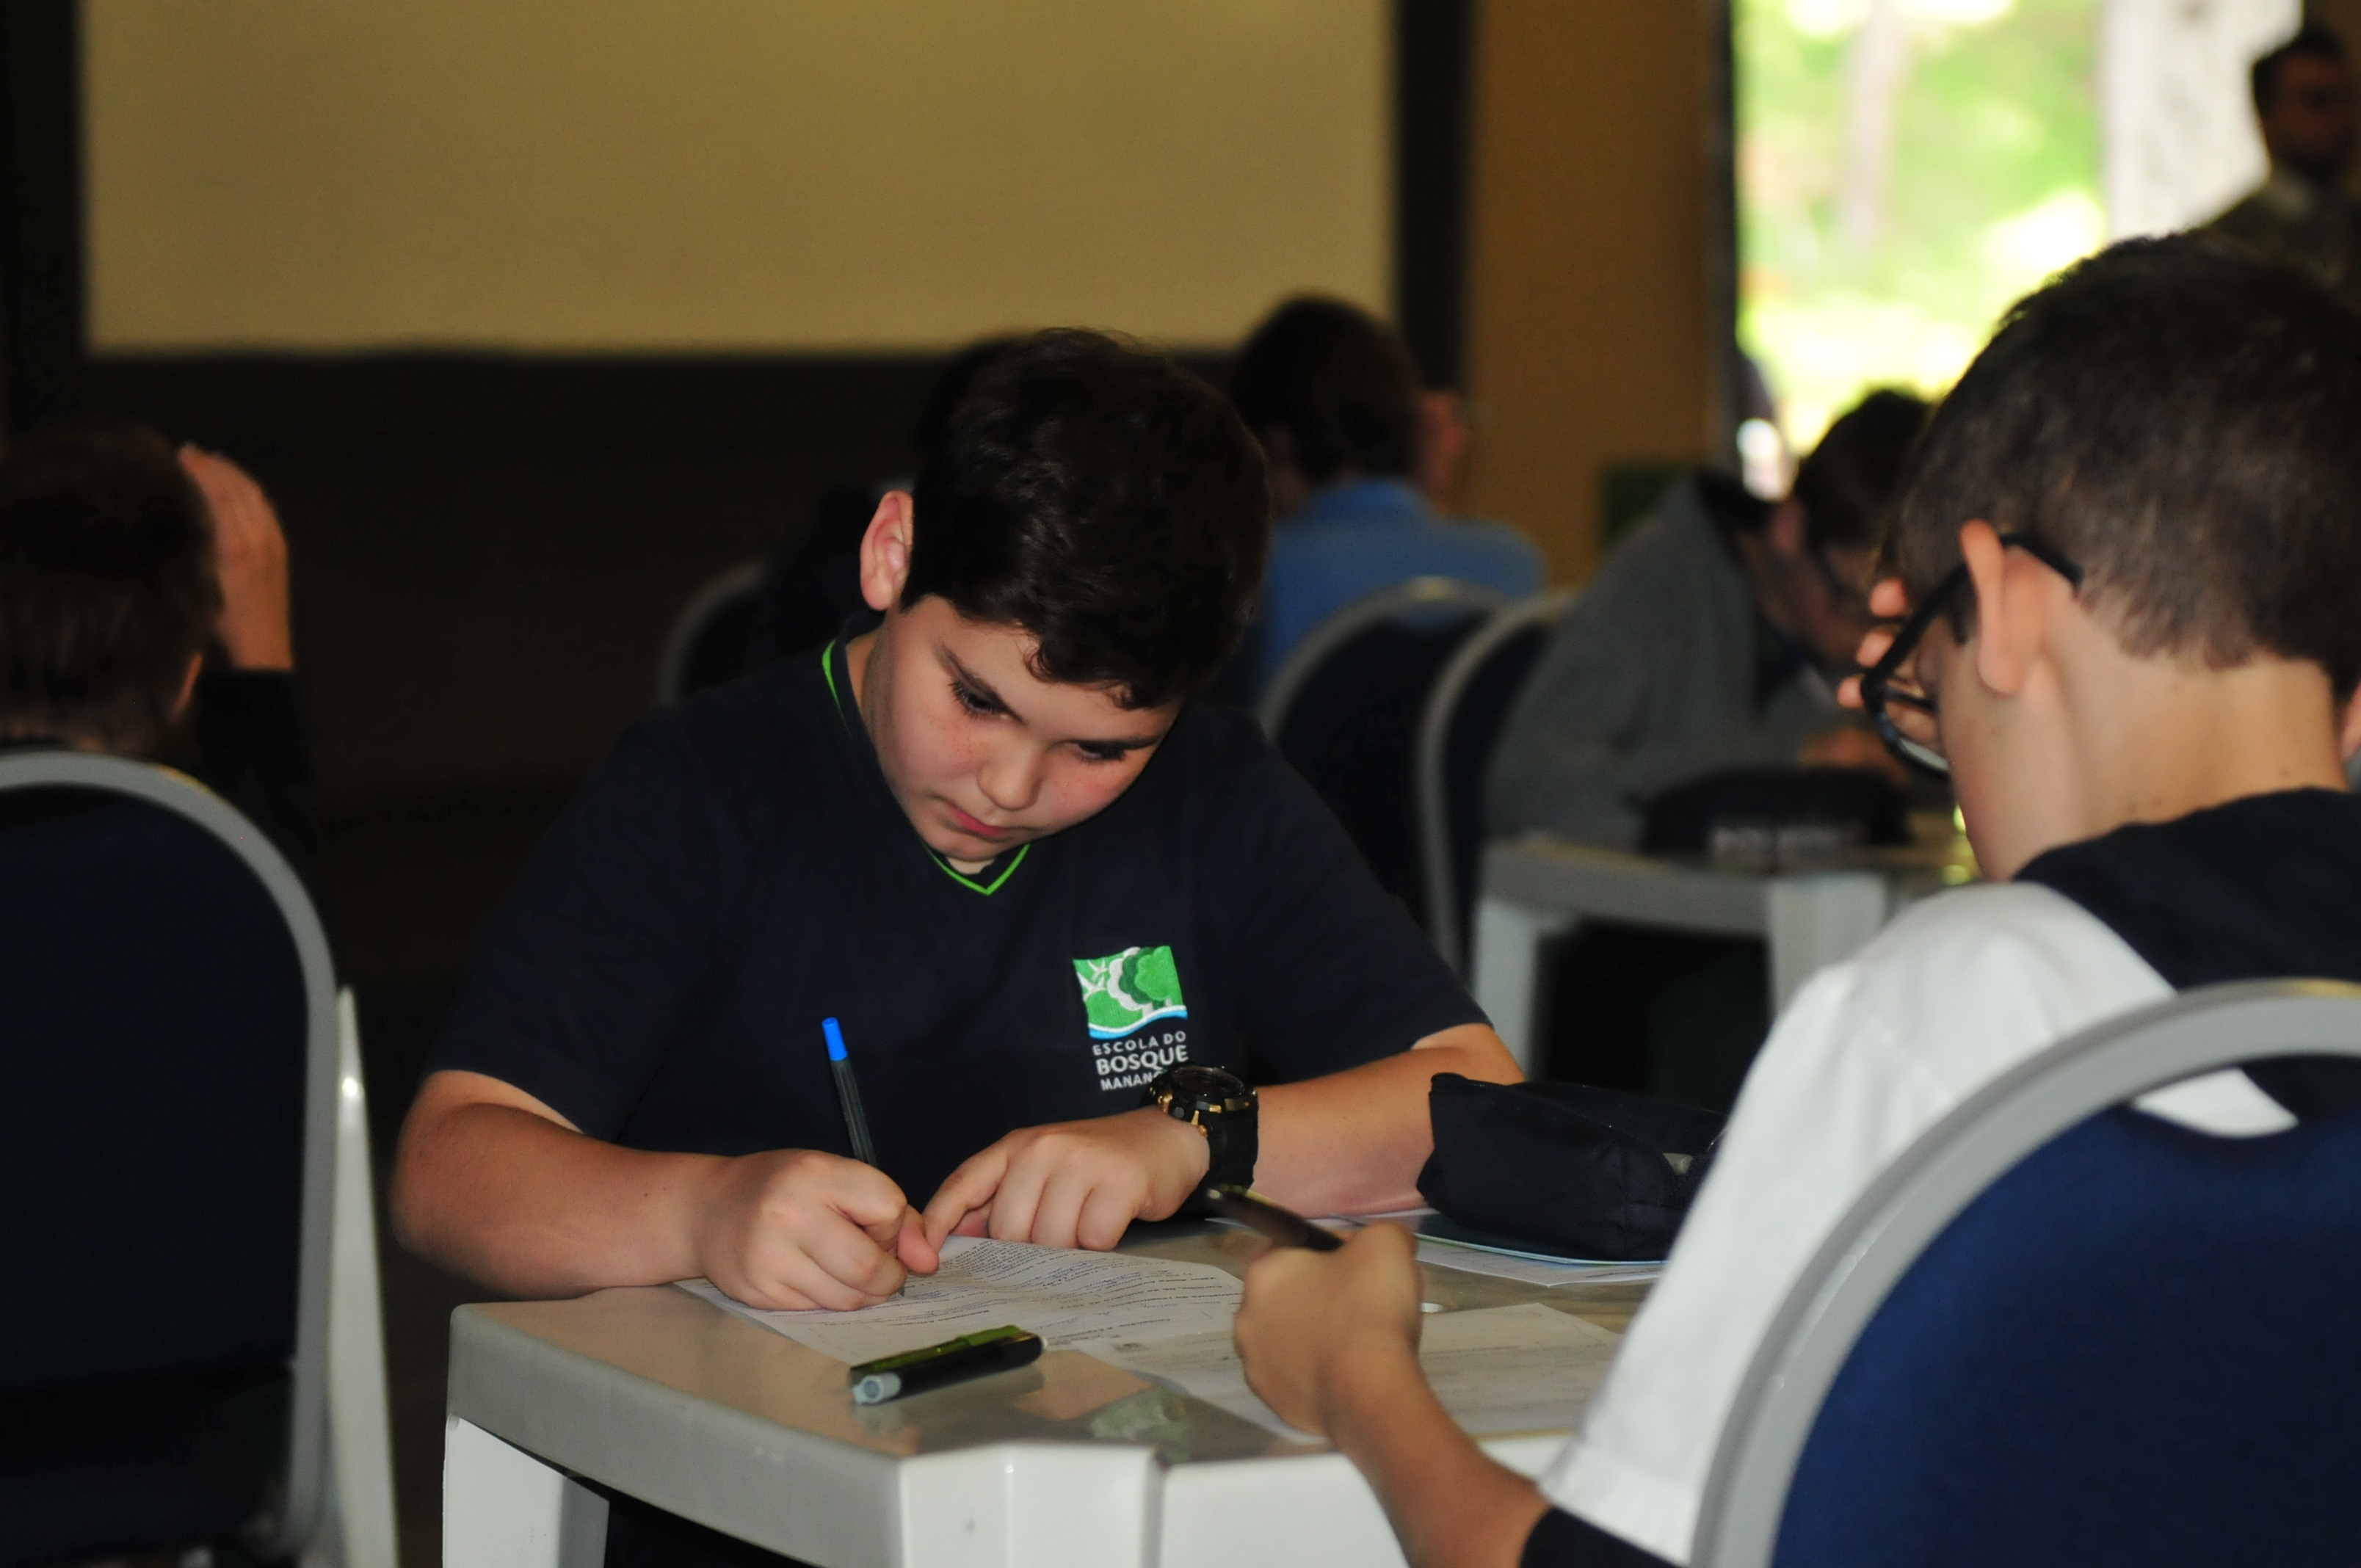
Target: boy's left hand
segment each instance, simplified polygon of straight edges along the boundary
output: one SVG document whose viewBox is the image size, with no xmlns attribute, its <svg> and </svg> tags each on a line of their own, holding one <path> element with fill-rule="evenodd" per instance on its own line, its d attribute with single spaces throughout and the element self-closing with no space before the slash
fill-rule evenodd
<svg viewBox="0 0 2361 1568">
<path fill-rule="evenodd" d="M 1209 1165 L 1209 1146 L 1202 1133 L 1153 1106 L 1126 1113 L 1018 1130 L 967 1160 L 943 1184 L 924 1212 L 925 1238 L 936 1248 L 953 1234 L 1095 1250 L 1114 1248 L 1134 1218 L 1162 1219 L 1175 1212 L 1202 1179 Z"/>
<path fill-rule="evenodd" d="M 1415 1237 L 1400 1226 L 1378 1223 L 1356 1232 L 1335 1252 L 1275 1246 L 1249 1266 L 1234 1332 L 1249 1386 L 1283 1420 L 1301 1431 L 1335 1437 L 1339 1413 L 1354 1396 L 1359 1378 L 1381 1387 L 1415 1373 L 1422 1313 Z"/>
</svg>

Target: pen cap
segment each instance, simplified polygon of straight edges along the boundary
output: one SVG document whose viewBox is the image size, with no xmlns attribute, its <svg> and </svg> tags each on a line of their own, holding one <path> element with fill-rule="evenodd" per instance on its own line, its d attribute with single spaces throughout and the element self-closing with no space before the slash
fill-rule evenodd
<svg viewBox="0 0 2361 1568">
<path fill-rule="evenodd" d="M 886 1372 L 863 1377 L 852 1386 L 851 1396 L 855 1405 L 873 1405 L 892 1399 L 902 1391 L 902 1378 L 895 1373 Z"/>
<path fill-rule="evenodd" d="M 823 1019 L 822 1025 L 829 1058 L 832 1062 L 841 1062 L 847 1060 L 847 1052 L 839 1020 L 833 1016 Z"/>
</svg>

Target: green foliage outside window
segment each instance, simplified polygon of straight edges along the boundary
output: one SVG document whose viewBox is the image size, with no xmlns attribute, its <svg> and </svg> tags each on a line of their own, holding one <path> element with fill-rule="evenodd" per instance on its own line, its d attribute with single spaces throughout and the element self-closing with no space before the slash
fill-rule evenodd
<svg viewBox="0 0 2361 1568">
<path fill-rule="evenodd" d="M 2097 0 L 1734 0 L 1741 225 L 1741 339 L 1770 383 L 1792 451 L 1807 450 L 1832 417 L 1873 386 L 1902 385 L 1938 394 L 1958 376 L 2009 303 L 2103 240 L 2095 81 Z"/>
</svg>

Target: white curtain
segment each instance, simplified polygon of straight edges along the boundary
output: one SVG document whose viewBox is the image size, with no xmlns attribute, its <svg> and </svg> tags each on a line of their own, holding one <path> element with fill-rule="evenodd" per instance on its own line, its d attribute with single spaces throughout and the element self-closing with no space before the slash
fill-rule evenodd
<svg viewBox="0 0 2361 1568">
<path fill-rule="evenodd" d="M 2103 0 L 2099 66 L 2105 201 L 2111 237 L 2177 231 L 2209 220 L 2260 181 L 2268 168 L 2248 92 L 2251 61 L 2291 37 L 2301 23 L 2301 0 Z"/>
</svg>

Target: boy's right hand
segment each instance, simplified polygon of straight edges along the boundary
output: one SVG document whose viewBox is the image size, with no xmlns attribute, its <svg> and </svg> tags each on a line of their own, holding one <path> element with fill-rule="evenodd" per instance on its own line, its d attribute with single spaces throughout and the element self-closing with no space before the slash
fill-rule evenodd
<svg viewBox="0 0 2361 1568">
<path fill-rule="evenodd" d="M 816 1150 L 781 1150 L 734 1157 L 714 1169 L 705 1201 L 696 1206 L 694 1243 L 704 1275 L 729 1296 L 752 1307 L 778 1310 L 851 1310 L 885 1300 L 900 1288 L 908 1272 L 932 1274 L 939 1262 L 917 1213 L 894 1181 L 869 1165 Z"/>
</svg>

